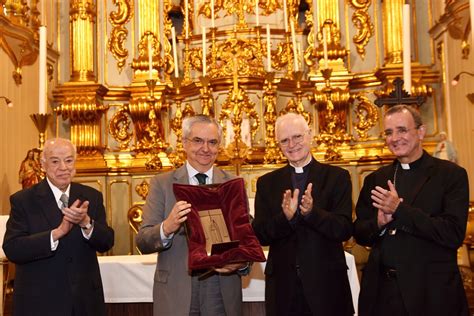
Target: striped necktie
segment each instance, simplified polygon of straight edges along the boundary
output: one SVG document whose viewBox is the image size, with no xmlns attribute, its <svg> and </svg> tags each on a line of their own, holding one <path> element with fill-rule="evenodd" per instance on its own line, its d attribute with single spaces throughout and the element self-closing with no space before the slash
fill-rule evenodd
<svg viewBox="0 0 474 316">
<path fill-rule="evenodd" d="M 67 195 L 64 193 L 63 193 L 60 198 L 60 200 L 62 203 L 61 209 L 69 207 L 68 206 L 68 199 L 69 199 Z"/>
</svg>

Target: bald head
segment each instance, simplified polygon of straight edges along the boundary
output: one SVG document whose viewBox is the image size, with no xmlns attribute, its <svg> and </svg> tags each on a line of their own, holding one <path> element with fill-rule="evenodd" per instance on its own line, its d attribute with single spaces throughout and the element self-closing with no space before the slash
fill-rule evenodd
<svg viewBox="0 0 474 316">
<path fill-rule="evenodd" d="M 65 191 L 71 182 L 75 174 L 75 168 L 76 150 L 74 145 L 69 140 L 62 138 L 57 138 L 53 139 L 46 140 L 42 154 L 41 161 L 47 177 L 53 185 L 63 191 Z"/>
<path fill-rule="evenodd" d="M 282 152 L 291 164 L 296 167 L 301 167 L 307 164 L 311 159 L 311 138 L 309 126 L 303 116 L 295 113 L 287 113 L 277 119 L 275 127 L 276 140 L 277 140 Z"/>
<path fill-rule="evenodd" d="M 56 147 L 69 147 L 72 151 L 74 160 L 76 157 L 76 148 L 72 143 L 70 140 L 63 138 L 53 138 L 45 141 L 44 147 L 42 152 L 41 155 L 41 162 L 44 163 L 48 157 Z"/>
<path fill-rule="evenodd" d="M 305 119 L 302 115 L 290 112 L 290 113 L 285 114 L 277 118 L 275 125 L 275 133 L 278 140 L 279 138 L 279 134 L 281 134 L 282 129 L 286 128 L 288 125 L 291 129 L 292 126 L 297 126 L 302 128 L 305 130 L 309 130 L 309 127 Z"/>
</svg>

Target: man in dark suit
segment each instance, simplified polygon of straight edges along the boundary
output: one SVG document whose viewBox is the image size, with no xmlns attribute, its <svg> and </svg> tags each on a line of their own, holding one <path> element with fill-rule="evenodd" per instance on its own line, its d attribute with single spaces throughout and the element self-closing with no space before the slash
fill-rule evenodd
<svg viewBox="0 0 474 316">
<path fill-rule="evenodd" d="M 183 224 L 186 220 L 191 206 L 187 201 L 177 201 L 172 188 L 173 183 L 198 185 L 203 184 L 221 183 L 232 179 L 231 175 L 213 165 L 217 157 L 222 131 L 220 125 L 213 119 L 203 114 L 185 118 L 183 122 L 183 146 L 187 156 L 185 165 L 173 171 L 158 175 L 151 180 L 150 191 L 144 208 L 143 221 L 136 239 L 138 248 L 144 253 L 159 253 L 153 288 L 154 310 L 154 316 L 187 316 L 191 315 L 234 316 L 241 316 L 242 295 L 240 274 L 247 270 L 245 263 L 230 264 L 216 270 L 213 274 L 203 275 L 188 270 L 188 247 L 185 228 Z"/>
<path fill-rule="evenodd" d="M 76 150 L 70 141 L 58 138 L 49 140 L 45 144 L 42 159 L 42 165 L 46 173 L 46 178 L 30 188 L 18 192 L 11 196 L 11 209 L 3 244 L 4 251 L 9 260 L 16 264 L 16 276 L 14 281 L 13 304 L 13 316 L 65 316 L 69 315 L 80 316 L 84 315 L 95 316 L 106 314 L 102 284 L 96 252 L 105 252 L 113 246 L 114 232 L 106 223 L 102 194 L 91 187 L 72 182 L 75 172 Z"/>
<path fill-rule="evenodd" d="M 276 137 L 281 150 L 290 163 L 284 167 L 260 177 L 257 182 L 253 228 L 262 245 L 270 245 L 265 273 L 266 277 L 266 315 L 336 315 L 340 316 L 353 315 L 353 307 L 342 242 L 350 238 L 352 231 L 351 211 L 352 213 L 351 184 L 349 173 L 341 168 L 317 162 L 311 155 L 311 134 L 307 123 L 301 115 L 290 113 L 278 118 L 276 124 Z"/>
<path fill-rule="evenodd" d="M 465 234 L 469 199 L 468 178 L 465 170 L 453 163 L 432 157 L 422 149 L 422 142 L 426 132 L 419 113 L 416 109 L 405 105 L 399 105 L 389 109 L 384 116 L 384 130 L 387 146 L 396 157 L 393 163 L 378 170 L 366 177 L 356 208 L 355 237 L 359 244 L 372 247 L 368 262 L 363 272 L 359 302 L 359 316 L 375 315 L 431 315 L 468 315 L 468 307 L 460 273 L 457 264 L 457 250 L 462 244 Z"/>
</svg>

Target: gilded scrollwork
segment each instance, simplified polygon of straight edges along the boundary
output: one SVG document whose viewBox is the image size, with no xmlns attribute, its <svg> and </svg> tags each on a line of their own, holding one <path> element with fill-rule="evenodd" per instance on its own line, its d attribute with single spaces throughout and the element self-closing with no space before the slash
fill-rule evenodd
<svg viewBox="0 0 474 316">
<path fill-rule="evenodd" d="M 378 111 L 375 105 L 365 96 L 358 94 L 355 98 L 358 102 L 355 106 L 354 110 L 357 120 L 354 124 L 354 128 L 356 131 L 360 140 L 367 140 L 368 136 L 368 131 L 373 127 L 374 127 L 379 119 Z"/>
<path fill-rule="evenodd" d="M 352 16 L 352 21 L 357 30 L 357 34 L 353 36 L 353 41 L 357 48 L 357 51 L 363 60 L 365 57 L 365 48 L 368 43 L 370 39 L 374 34 L 374 30 L 375 28 L 372 22 L 369 14 L 368 9 L 371 3 L 371 0 L 352 0 L 348 3 L 355 9 L 355 11 Z"/>
<path fill-rule="evenodd" d="M 145 180 L 143 180 L 140 184 L 136 185 L 135 190 L 136 193 L 144 200 L 146 200 L 147 197 L 149 192 L 149 183 Z"/>
<path fill-rule="evenodd" d="M 173 74 L 175 67 L 178 67 L 178 65 L 175 65 L 171 51 L 172 47 L 169 38 L 171 36 L 171 32 L 172 22 L 168 14 L 173 8 L 173 4 L 168 0 L 164 0 L 164 6 L 163 11 L 160 15 L 163 19 L 163 32 L 164 36 L 161 37 L 161 45 L 163 46 L 164 56 L 163 60 L 164 72 L 168 78 Z"/>
<path fill-rule="evenodd" d="M 256 41 L 248 40 L 237 38 L 231 38 L 226 41 L 218 45 L 217 46 L 216 64 L 210 72 L 210 76 L 213 78 L 217 78 L 231 76 L 233 73 L 233 62 L 234 58 L 237 58 L 238 64 L 238 72 L 240 76 L 259 75 L 263 76 L 264 72 L 263 66 L 259 53 L 260 48 Z"/>
<path fill-rule="evenodd" d="M 255 104 L 251 102 L 249 97 L 245 90 L 237 86 L 231 89 L 228 97 L 222 105 L 221 112 L 219 116 L 219 121 L 223 127 L 224 135 L 226 132 L 225 125 L 225 120 L 231 120 L 233 128 L 235 140 L 240 139 L 241 135 L 241 126 L 244 113 L 250 122 L 250 132 L 252 140 L 260 126 L 260 122 L 257 111 L 255 109 Z"/>
<path fill-rule="evenodd" d="M 109 133 L 119 144 L 120 149 L 123 150 L 128 149 L 129 143 L 133 136 L 133 131 L 132 133 L 130 125 L 132 121 L 126 113 L 126 108 L 122 107 L 114 114 L 109 123 Z"/>
<path fill-rule="evenodd" d="M 128 31 L 124 25 L 128 23 L 133 16 L 133 3 L 129 0 L 114 0 L 113 4 L 117 6 L 117 11 L 114 11 L 109 14 L 109 21 L 113 26 L 108 43 L 108 48 L 114 57 L 117 61 L 117 66 L 120 72 L 122 71 L 126 63 L 126 60 L 129 54 L 128 50 L 125 47 L 125 42 L 128 35 Z"/>
<path fill-rule="evenodd" d="M 287 54 L 288 48 L 291 44 L 287 42 L 279 42 L 275 53 L 272 53 L 272 67 L 278 70 L 280 70 L 286 67 L 291 59 L 292 56 L 291 56 Z"/>
<path fill-rule="evenodd" d="M 220 10 L 224 9 L 226 11 L 225 16 L 236 14 L 239 16 L 245 13 L 251 14 L 255 14 L 255 1 L 259 1 L 259 7 L 261 10 L 259 13 L 266 16 L 274 13 L 278 9 L 282 9 L 282 4 L 277 0 L 252 0 L 248 1 L 240 0 L 215 0 L 214 5 L 215 14 Z M 198 14 L 210 19 L 211 17 L 211 12 L 210 1 L 202 3 L 198 10 Z"/>
<path fill-rule="evenodd" d="M 282 161 L 282 154 L 279 148 L 278 148 L 275 136 L 275 123 L 277 118 L 276 103 L 276 85 L 274 82 L 275 73 L 271 72 L 266 75 L 264 86 L 264 97 L 265 109 L 264 113 L 265 131 L 265 148 L 264 163 L 271 163 L 273 162 L 278 163 Z"/>
</svg>

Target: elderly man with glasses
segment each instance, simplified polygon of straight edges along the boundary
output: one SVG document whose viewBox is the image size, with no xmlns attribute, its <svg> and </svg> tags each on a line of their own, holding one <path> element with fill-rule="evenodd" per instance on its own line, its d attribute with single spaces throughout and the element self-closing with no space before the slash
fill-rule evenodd
<svg viewBox="0 0 474 316">
<path fill-rule="evenodd" d="M 240 275 L 247 271 L 247 263 L 234 263 L 215 269 L 213 273 L 205 272 L 201 274 L 197 271 L 188 271 L 188 246 L 184 224 L 191 209 L 191 204 L 181 200 L 177 201 L 173 191 L 173 183 L 197 185 L 223 183 L 233 178 L 230 174 L 218 168 L 213 166 L 218 154 L 222 132 L 222 128 L 214 119 L 204 115 L 198 115 L 184 119 L 182 127 L 183 131 L 183 145 L 187 158 L 185 165 L 175 170 L 155 176 L 151 181 L 149 194 L 144 207 L 143 222 L 138 233 L 136 241 L 139 248 L 143 253 L 159 252 L 159 257 L 154 280 L 153 295 L 155 316 L 186 316 L 190 315 L 241 316 L 242 292 Z"/>
<path fill-rule="evenodd" d="M 351 294 L 342 242 L 348 240 L 352 233 L 352 214 L 351 183 L 349 173 L 341 168 L 317 162 L 311 155 L 311 132 L 303 116 L 293 113 L 287 113 L 276 120 L 276 137 L 281 150 L 288 160 L 288 165 L 262 176 L 258 179 L 255 203 L 255 219 L 252 224 L 256 234 L 262 245 L 270 247 L 265 273 L 266 285 L 266 315 L 299 315 L 354 315 Z"/>
<path fill-rule="evenodd" d="M 390 108 L 384 115 L 384 132 L 388 148 L 396 157 L 392 164 L 382 167 L 366 177 L 356 206 L 355 237 L 359 244 L 371 247 L 371 253 L 363 274 L 359 299 L 359 316 L 386 315 L 390 316 L 419 315 L 441 316 L 448 315 L 469 315 L 468 306 L 461 276 L 457 264 L 457 250 L 462 244 L 465 234 L 468 211 L 469 194 L 467 173 L 464 169 L 451 162 L 434 158 L 423 150 L 422 143 L 426 132 L 426 128 L 417 109 L 406 105 L 400 105 Z"/>
</svg>

